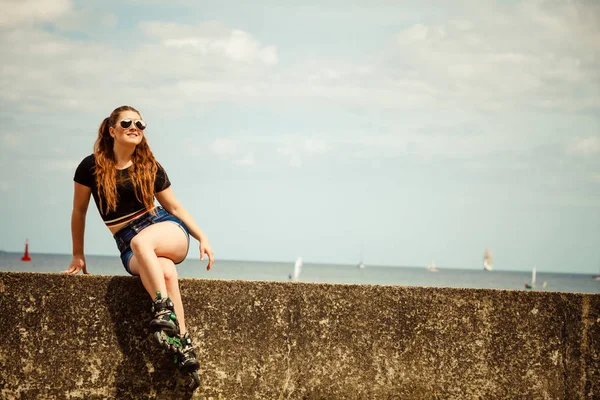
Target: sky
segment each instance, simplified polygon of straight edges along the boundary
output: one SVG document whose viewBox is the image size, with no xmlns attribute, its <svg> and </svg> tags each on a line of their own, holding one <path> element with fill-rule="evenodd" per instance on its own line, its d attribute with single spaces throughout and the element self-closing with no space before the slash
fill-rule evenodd
<svg viewBox="0 0 600 400">
<path fill-rule="evenodd" d="M 600 4 L 596 0 L 416 1 L 351 0 L 255 1 L 140 1 L 0 0 L 0 250 L 21 252 L 28 237 L 32 253 L 71 253 L 70 221 L 75 167 L 92 151 L 99 124 L 116 107 L 126 104 L 137 108 L 149 125 L 145 133 L 153 152 L 170 177 L 174 193 L 207 235 L 218 259 L 292 262 L 301 255 L 306 263 L 356 264 L 362 258 L 366 265 L 424 266 L 433 259 L 439 267 L 481 269 L 484 249 L 491 248 L 496 270 L 530 270 L 597 274 L 600 270 Z M 92 202 L 87 213 L 86 254 L 117 255 L 116 245 Z M 188 257 L 198 257 L 197 244 L 193 244 Z"/>
</svg>

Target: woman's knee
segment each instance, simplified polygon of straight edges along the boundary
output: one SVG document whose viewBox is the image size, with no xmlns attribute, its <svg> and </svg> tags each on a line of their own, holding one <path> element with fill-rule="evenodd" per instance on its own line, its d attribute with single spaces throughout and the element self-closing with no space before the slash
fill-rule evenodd
<svg viewBox="0 0 600 400">
<path fill-rule="evenodd" d="M 160 257 L 159 259 L 163 272 L 164 278 L 166 282 L 175 281 L 179 280 L 178 279 L 178 273 L 176 268 L 172 260 L 168 259 L 169 258 Z"/>
<path fill-rule="evenodd" d="M 148 241 L 143 239 L 145 238 L 141 235 L 137 235 L 130 241 L 130 246 L 134 254 L 138 254 L 144 251 L 145 250 L 150 248 Z"/>
</svg>

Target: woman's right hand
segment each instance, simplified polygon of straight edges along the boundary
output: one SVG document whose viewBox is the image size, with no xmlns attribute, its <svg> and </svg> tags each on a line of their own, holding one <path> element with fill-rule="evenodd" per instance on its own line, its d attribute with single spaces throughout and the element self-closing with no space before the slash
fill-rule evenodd
<svg viewBox="0 0 600 400">
<path fill-rule="evenodd" d="M 78 255 L 74 256 L 68 269 L 64 271 L 62 271 L 62 274 L 67 274 L 74 275 L 78 274 L 80 270 L 83 270 L 83 274 L 88 274 L 86 264 L 85 257 L 82 255 Z"/>
</svg>

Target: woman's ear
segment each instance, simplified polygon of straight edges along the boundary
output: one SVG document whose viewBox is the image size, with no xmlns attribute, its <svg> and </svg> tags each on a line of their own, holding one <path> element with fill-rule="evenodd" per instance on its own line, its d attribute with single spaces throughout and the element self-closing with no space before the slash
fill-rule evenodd
<svg viewBox="0 0 600 400">
<path fill-rule="evenodd" d="M 114 139 L 115 138 L 114 127 L 109 127 L 109 132 L 110 136 Z"/>
</svg>

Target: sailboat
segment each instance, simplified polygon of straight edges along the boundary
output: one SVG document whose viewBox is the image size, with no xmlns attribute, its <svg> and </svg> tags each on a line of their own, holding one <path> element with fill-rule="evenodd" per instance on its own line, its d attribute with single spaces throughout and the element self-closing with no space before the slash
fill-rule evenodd
<svg viewBox="0 0 600 400">
<path fill-rule="evenodd" d="M 362 269 L 366 268 L 363 262 L 363 254 L 362 247 L 361 245 L 360 260 L 358 264 L 357 263 L 357 268 Z"/>
<path fill-rule="evenodd" d="M 488 271 L 492 271 L 493 267 L 493 257 L 490 248 L 486 249 L 484 254 L 483 263 L 484 270 Z"/>
<path fill-rule="evenodd" d="M 536 268 L 534 265 L 532 272 L 532 276 L 531 283 L 525 283 L 525 287 L 526 289 L 530 289 L 535 288 L 536 278 Z"/>
<path fill-rule="evenodd" d="M 293 273 L 289 277 L 292 281 L 297 282 L 301 273 L 303 263 L 302 258 L 303 257 L 298 257 L 295 263 Z"/>
<path fill-rule="evenodd" d="M 426 269 L 431 272 L 439 272 L 439 269 L 437 268 L 434 260 L 433 260 L 427 265 Z"/>
<path fill-rule="evenodd" d="M 28 251 L 28 239 L 26 239 L 25 249 L 24 254 L 21 259 L 21 261 L 26 262 L 30 262 L 31 260 L 31 258 Z"/>
</svg>

